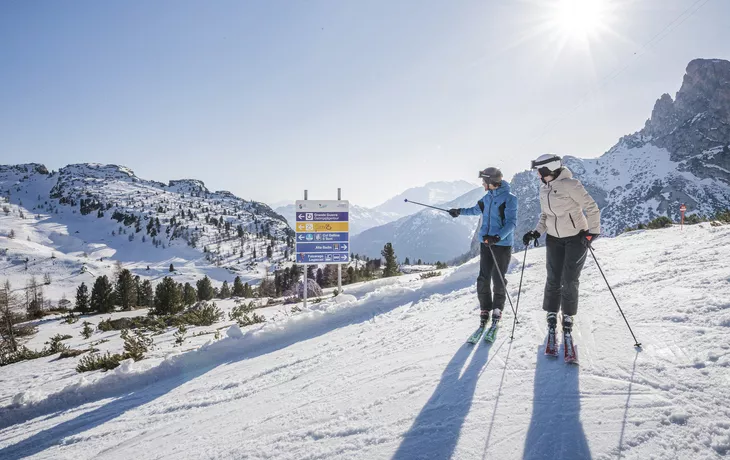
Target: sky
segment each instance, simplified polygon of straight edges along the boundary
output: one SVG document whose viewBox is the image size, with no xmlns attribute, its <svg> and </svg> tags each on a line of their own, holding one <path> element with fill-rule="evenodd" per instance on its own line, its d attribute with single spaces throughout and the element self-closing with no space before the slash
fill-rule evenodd
<svg viewBox="0 0 730 460">
<path fill-rule="evenodd" d="M 54 170 L 81 161 L 127 165 L 141 178 L 163 181 L 184 178 L 202 179 L 211 190 L 228 190 L 245 199 L 276 203 L 301 199 L 306 188 L 310 199 L 333 199 L 342 187 L 342 198 L 363 206 L 375 206 L 406 189 L 433 181 L 466 179 L 478 186 L 477 171 L 488 166 L 500 167 L 507 178 L 529 167 L 530 160 L 546 152 L 589 158 L 599 156 L 624 136 L 642 128 L 660 94 L 678 92 L 687 63 L 694 58 L 730 58 L 730 2 L 719 0 L 596 0 L 384 1 L 214 1 L 0 2 L 0 164 L 39 162 Z"/>
</svg>

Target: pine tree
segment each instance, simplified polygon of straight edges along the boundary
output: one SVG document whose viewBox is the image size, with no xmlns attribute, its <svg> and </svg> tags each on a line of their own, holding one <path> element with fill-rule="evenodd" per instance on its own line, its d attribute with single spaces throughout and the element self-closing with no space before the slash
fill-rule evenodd
<svg viewBox="0 0 730 460">
<path fill-rule="evenodd" d="M 80 312 L 84 314 L 89 312 L 89 298 L 88 289 L 84 282 L 77 289 L 76 294 L 76 298 L 75 309 Z"/>
<path fill-rule="evenodd" d="M 233 289 L 232 295 L 235 297 L 244 297 L 245 293 L 244 286 L 240 277 L 241 276 L 237 276 L 234 280 Z"/>
<path fill-rule="evenodd" d="M 307 278 L 312 279 L 316 279 L 316 272 L 315 274 L 316 266 L 314 265 L 308 265 L 307 268 Z"/>
<path fill-rule="evenodd" d="M 406 265 L 410 265 L 410 261 L 408 257 L 406 257 L 404 263 Z"/>
<path fill-rule="evenodd" d="M 171 263 L 169 267 L 169 272 L 174 272 L 175 268 L 174 270 L 174 265 Z"/>
<path fill-rule="evenodd" d="M 228 281 L 224 281 L 220 290 L 219 294 L 219 298 L 224 299 L 230 298 L 231 296 L 231 290 L 227 282 Z"/>
<path fill-rule="evenodd" d="M 318 268 L 316 274 L 316 280 L 317 284 L 321 287 L 325 287 L 325 281 L 323 272 L 321 268 Z"/>
<path fill-rule="evenodd" d="M 140 305 L 151 309 L 154 305 L 154 294 L 151 282 L 149 280 L 145 280 L 141 286 L 141 292 L 140 296 L 141 298 Z"/>
<path fill-rule="evenodd" d="M 177 313 L 182 310 L 182 299 L 176 282 L 171 277 L 164 277 L 162 281 L 156 287 L 154 301 L 154 313 L 157 315 L 165 315 Z"/>
<path fill-rule="evenodd" d="M 5 343 L 6 343 L 10 352 L 17 352 L 17 344 L 14 327 L 15 319 L 13 312 L 13 310 L 17 304 L 17 299 L 12 293 L 11 286 L 7 279 L 0 290 L 0 335 Z"/>
<path fill-rule="evenodd" d="M 130 310 L 137 304 L 137 294 L 134 279 L 131 273 L 128 269 L 123 269 L 118 276 L 115 292 L 116 296 L 116 302 L 121 306 L 123 310 Z"/>
<path fill-rule="evenodd" d="M 389 277 L 394 276 L 398 274 L 398 268 L 395 253 L 391 243 L 387 242 L 381 252 L 381 254 L 385 260 L 385 264 L 383 272 L 383 277 Z"/>
<path fill-rule="evenodd" d="M 99 313 L 108 313 L 114 311 L 114 292 L 111 284 L 107 276 L 104 275 L 100 277 L 97 277 L 92 290 L 90 304 L 92 311 Z"/>
<path fill-rule="evenodd" d="M 214 291 L 210 280 L 207 275 L 201 280 L 197 281 L 197 292 L 198 300 L 205 301 L 213 299 L 214 295 Z"/>
<path fill-rule="evenodd" d="M 323 273 L 323 281 L 325 284 L 321 287 L 326 287 L 335 286 L 337 283 L 337 273 L 332 264 L 326 264 Z"/>
<path fill-rule="evenodd" d="M 187 307 L 191 306 L 196 303 L 197 299 L 197 291 L 190 283 L 186 282 L 183 289 L 183 304 Z"/>
<path fill-rule="evenodd" d="M 28 317 L 37 319 L 43 317 L 43 308 L 44 302 L 42 286 L 36 280 L 35 276 L 32 275 L 26 286 L 25 292 L 26 298 L 26 308 Z"/>
</svg>

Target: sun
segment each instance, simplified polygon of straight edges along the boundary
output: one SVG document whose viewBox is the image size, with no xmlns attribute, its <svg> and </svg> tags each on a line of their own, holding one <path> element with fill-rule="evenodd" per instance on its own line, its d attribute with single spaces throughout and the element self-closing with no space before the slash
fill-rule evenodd
<svg viewBox="0 0 730 460">
<path fill-rule="evenodd" d="M 561 35 L 567 39 L 571 39 L 588 40 L 598 38 L 608 28 L 609 14 L 609 0 L 557 0 L 551 13 L 551 26 Z"/>
</svg>

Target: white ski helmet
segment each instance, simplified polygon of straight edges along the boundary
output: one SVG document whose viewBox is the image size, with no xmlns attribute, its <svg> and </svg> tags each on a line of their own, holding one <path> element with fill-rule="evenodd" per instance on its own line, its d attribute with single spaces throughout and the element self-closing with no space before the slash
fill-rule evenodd
<svg viewBox="0 0 730 460">
<path fill-rule="evenodd" d="M 563 166 L 562 160 L 560 156 L 553 154 L 543 154 L 536 159 L 531 162 L 531 169 L 537 169 L 541 176 L 554 175 L 556 171 L 560 170 Z"/>
</svg>

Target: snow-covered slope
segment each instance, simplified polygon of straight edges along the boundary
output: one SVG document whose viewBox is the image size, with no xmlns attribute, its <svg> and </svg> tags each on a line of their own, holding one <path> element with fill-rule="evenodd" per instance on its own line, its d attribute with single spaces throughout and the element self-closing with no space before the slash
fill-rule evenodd
<svg viewBox="0 0 730 460">
<path fill-rule="evenodd" d="M 371 257 L 380 257 L 380 252 L 386 243 L 391 242 L 401 263 L 407 257 L 413 260 L 421 259 L 433 263 L 437 261 L 448 261 L 467 251 L 475 231 L 480 221 L 479 217 L 467 216 L 456 219 L 451 218 L 447 213 L 411 204 L 405 203 L 419 212 L 402 218 L 397 221 L 367 230 L 351 239 L 352 252 Z M 474 206 L 485 194 L 484 189 L 472 186 L 470 191 L 454 200 L 439 205 L 445 208 Z"/>
<path fill-rule="evenodd" d="M 303 459 L 483 459 L 720 459 L 730 454 L 730 406 L 726 403 L 730 362 L 730 288 L 729 245 L 717 243 L 730 239 L 730 227 L 698 226 L 634 232 L 596 242 L 596 254 L 643 348 L 638 351 L 592 259 L 587 262 L 582 278 L 580 307 L 574 332 L 582 364 L 575 368 L 541 354 L 546 331 L 541 304 L 545 275 L 544 248 L 528 251 L 514 341 L 510 340 L 512 314 L 507 310 L 496 343 L 471 346 L 463 342 L 476 326 L 478 314 L 474 283 L 478 269 L 476 260 L 425 281 L 413 275 L 346 287 L 346 294 L 295 314 L 273 313 L 267 324 L 247 328 L 244 336 L 216 339 L 201 348 L 173 355 L 169 335 L 158 336 L 154 358 L 124 365 L 109 373 L 74 374 L 75 358 L 56 361 L 54 357 L 11 365 L 0 372 L 0 458 L 196 459 L 201 458 Z M 75 347 L 85 342 L 74 327 L 47 321 L 40 325 L 41 337 L 69 330 Z M 507 278 L 512 300 L 516 300 L 521 267 L 515 258 Z M 96 333 L 88 342 L 104 337 L 117 352 L 121 344 L 113 333 Z M 184 349 L 204 341 L 210 334 L 185 344 Z"/>
<path fill-rule="evenodd" d="M 230 282 L 238 273 L 247 281 L 255 282 L 272 267 L 287 263 L 292 232 L 282 217 L 264 204 L 243 200 L 225 191 L 210 192 L 202 182 L 194 180 L 170 181 L 169 185 L 137 178 L 131 170 L 123 166 L 91 164 L 70 165 L 52 174 L 39 164 L 0 166 L 0 280 L 9 279 L 15 288 L 23 288 L 31 275 L 41 279 L 47 274 L 54 280 L 47 288 L 47 296 L 55 300 L 65 293 L 70 298 L 79 284 L 104 274 L 111 275 L 117 263 L 143 277 L 155 279 L 170 274 L 169 267 L 173 264 L 177 281 L 192 281 L 206 274 L 215 280 Z M 267 245 L 272 247 L 271 258 L 267 257 Z"/>
</svg>

